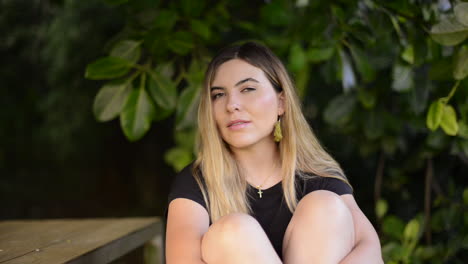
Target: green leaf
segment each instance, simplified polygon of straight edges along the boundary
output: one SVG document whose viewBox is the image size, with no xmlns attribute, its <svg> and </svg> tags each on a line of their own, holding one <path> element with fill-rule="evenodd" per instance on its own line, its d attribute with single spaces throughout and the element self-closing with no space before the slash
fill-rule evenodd
<svg viewBox="0 0 468 264">
<path fill-rule="evenodd" d="M 172 110 L 175 108 L 177 97 L 177 91 L 176 86 L 171 79 L 166 76 L 159 73 L 153 70 L 149 72 L 148 86 L 147 86 L 150 94 L 154 101 L 162 108 L 168 110 Z"/>
<path fill-rule="evenodd" d="M 356 64 L 357 69 L 360 74 L 361 74 L 362 78 L 365 82 L 370 82 L 374 80 L 376 75 L 376 73 L 372 65 L 370 64 L 369 59 L 365 53 L 361 50 L 356 47 L 351 46 L 350 51 L 351 49 L 351 54 Z"/>
<path fill-rule="evenodd" d="M 351 118 L 356 102 L 356 98 L 354 96 L 346 94 L 341 94 L 330 101 L 326 108 L 324 112 L 324 120 L 330 124 L 335 125 L 343 125 L 347 123 Z"/>
<path fill-rule="evenodd" d="M 332 47 L 328 47 L 326 48 L 310 48 L 307 52 L 307 57 L 311 63 L 316 63 L 328 60 L 333 56 L 334 52 L 334 48 Z"/>
<path fill-rule="evenodd" d="M 344 92 L 348 92 L 353 88 L 356 86 L 356 80 L 354 71 L 351 63 L 348 56 L 345 51 L 341 50 L 339 52 L 340 55 L 341 71 L 340 70 L 341 75 L 342 85 Z"/>
<path fill-rule="evenodd" d="M 193 156 L 191 151 L 187 149 L 179 147 L 174 147 L 167 151 L 164 156 L 164 160 L 173 167 L 176 172 L 180 171 L 185 167 L 193 160 Z"/>
<path fill-rule="evenodd" d="M 130 94 L 122 112 L 120 116 L 120 123 L 126 137 L 131 141 L 136 141 L 143 137 L 150 128 L 153 119 L 155 114 L 155 109 L 153 104 L 149 96 L 144 89 L 140 88 L 141 89 L 133 89 Z"/>
<path fill-rule="evenodd" d="M 468 49 L 466 46 L 462 46 L 464 47 L 461 47 L 455 58 L 455 65 L 454 69 L 453 76 L 456 80 L 461 80 L 468 76 Z"/>
<path fill-rule="evenodd" d="M 363 107 L 367 109 L 371 109 L 375 106 L 377 98 L 375 94 L 375 93 L 372 92 L 365 89 L 359 89 L 358 92 L 358 98 Z"/>
<path fill-rule="evenodd" d="M 141 51 L 140 46 L 141 42 L 139 42 L 132 40 L 124 40 L 119 42 L 113 47 L 113 48 L 110 53 L 111 58 L 112 57 L 116 57 L 124 59 L 132 63 L 136 63 L 139 60 Z"/>
<path fill-rule="evenodd" d="M 175 141 L 179 147 L 180 146 L 181 146 L 187 149 L 193 149 L 195 144 L 196 133 L 196 129 L 185 129 L 187 130 L 183 130 L 177 131 L 175 133 Z"/>
<path fill-rule="evenodd" d="M 305 52 L 301 45 L 297 43 L 295 43 L 291 46 L 289 54 L 289 60 L 290 70 L 294 72 L 297 72 L 304 68 L 307 62 L 307 60 Z"/>
<path fill-rule="evenodd" d="M 183 31 L 178 31 L 173 35 L 171 40 L 167 44 L 170 49 L 174 52 L 180 55 L 185 55 L 191 51 L 194 47 L 193 37 L 192 36 L 189 32 Z"/>
<path fill-rule="evenodd" d="M 459 130 L 458 131 L 458 136 L 459 136 L 465 139 L 468 139 L 468 125 L 461 120 L 459 120 L 458 123 Z"/>
<path fill-rule="evenodd" d="M 390 216 L 385 217 L 383 222 L 382 225 L 382 229 L 383 233 L 392 238 L 396 240 L 400 240 L 404 230 L 405 226 L 404 222 L 400 219 L 392 215 L 388 215 Z"/>
<path fill-rule="evenodd" d="M 385 200 L 381 199 L 377 202 L 376 207 L 376 215 L 378 219 L 380 219 L 384 217 L 387 212 L 388 208 L 388 204 Z"/>
<path fill-rule="evenodd" d="M 462 24 L 468 27 L 468 3 L 459 3 L 455 5 L 454 9 L 454 13 L 457 20 Z"/>
<path fill-rule="evenodd" d="M 443 100 L 439 99 L 440 100 L 435 101 L 431 104 L 427 115 L 426 122 L 427 127 L 431 130 L 434 131 L 438 128 L 441 122 L 444 110 L 445 103 L 444 105 Z"/>
<path fill-rule="evenodd" d="M 206 40 L 209 40 L 211 36 L 211 31 L 208 25 L 204 22 L 200 20 L 192 20 L 191 23 L 191 27 L 192 31 Z"/>
<path fill-rule="evenodd" d="M 411 67 L 396 63 L 393 68 L 393 72 L 392 77 L 393 75 L 392 89 L 396 91 L 401 92 L 407 91 L 413 88 L 414 82 L 414 75 Z"/>
<path fill-rule="evenodd" d="M 205 71 L 208 63 L 204 62 L 201 60 L 196 59 L 192 59 L 188 71 L 185 75 L 185 79 L 191 87 L 192 86 L 199 86 L 203 85 Z"/>
<path fill-rule="evenodd" d="M 418 238 L 418 236 L 420 228 L 420 224 L 417 219 L 412 219 L 406 226 L 404 230 L 404 238 L 409 241 L 416 241 Z"/>
<path fill-rule="evenodd" d="M 102 87 L 95 98 L 93 106 L 93 111 L 95 116 L 97 120 L 103 122 L 111 120 L 118 116 L 122 110 L 125 103 L 131 90 L 131 82 L 126 81 L 124 82 L 120 81 L 106 84 Z"/>
<path fill-rule="evenodd" d="M 178 17 L 177 13 L 172 10 L 165 9 L 161 9 L 158 13 L 154 24 L 155 28 L 160 28 L 165 30 L 169 30 L 173 28 L 178 19 Z"/>
<path fill-rule="evenodd" d="M 441 45 L 450 46 L 456 45 L 460 43 L 465 40 L 468 36 L 468 28 L 464 25 L 459 22 L 455 17 L 451 16 L 442 20 L 437 24 L 433 26 L 430 33 L 432 38 Z"/>
<path fill-rule="evenodd" d="M 444 108 L 443 115 L 441 120 L 440 125 L 444 131 L 447 135 L 454 136 L 457 134 L 458 130 L 458 125 L 457 120 L 456 113 L 454 109 L 451 105 L 445 105 Z"/>
<path fill-rule="evenodd" d="M 85 78 L 96 80 L 112 79 L 118 77 L 125 75 L 131 69 L 131 64 L 127 61 L 121 58 L 115 57 L 105 57 L 100 59 L 99 59 L 92 63 L 87 66 L 85 74 Z"/>
<path fill-rule="evenodd" d="M 408 45 L 404 50 L 401 55 L 402 59 L 408 63 L 410 64 L 414 64 L 414 52 L 413 45 Z"/>
<path fill-rule="evenodd" d="M 176 130 L 181 130 L 194 127 L 196 123 L 197 119 L 197 103 L 199 98 L 199 94 L 200 86 L 190 86 L 183 90 L 180 96 L 177 107 L 176 116 Z"/>
</svg>

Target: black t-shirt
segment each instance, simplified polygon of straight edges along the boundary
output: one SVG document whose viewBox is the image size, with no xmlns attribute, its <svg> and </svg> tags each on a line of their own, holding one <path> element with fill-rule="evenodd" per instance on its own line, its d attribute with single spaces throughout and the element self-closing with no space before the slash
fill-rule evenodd
<svg viewBox="0 0 468 264">
<path fill-rule="evenodd" d="M 282 250 L 283 238 L 287 227 L 292 217 L 291 213 L 283 197 L 282 183 L 280 182 L 275 185 L 262 191 L 262 198 L 259 198 L 258 189 L 248 185 L 247 191 L 251 208 L 253 212 L 252 215 L 261 225 L 271 242 L 278 255 L 282 258 Z M 175 178 L 169 196 L 168 203 L 177 198 L 186 198 L 194 201 L 198 203 L 206 209 L 207 207 L 200 189 L 192 173 L 192 163 L 181 171 Z M 299 201 L 308 193 L 318 190 L 326 190 L 331 191 L 339 195 L 348 194 L 352 194 L 352 188 L 341 180 L 334 178 L 317 176 L 311 179 L 304 180 L 296 175 L 297 187 L 297 196 Z"/>
</svg>

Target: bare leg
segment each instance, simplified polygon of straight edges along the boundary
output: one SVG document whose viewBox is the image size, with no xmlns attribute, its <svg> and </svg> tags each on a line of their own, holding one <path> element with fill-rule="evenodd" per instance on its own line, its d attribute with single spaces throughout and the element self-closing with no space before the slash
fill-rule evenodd
<svg viewBox="0 0 468 264">
<path fill-rule="evenodd" d="M 244 214 L 237 213 L 225 216 L 213 223 L 203 237 L 202 242 L 202 257 L 205 262 L 211 264 L 221 263 L 226 264 L 234 263 L 236 264 L 241 263 L 246 264 L 253 263 L 257 264 L 262 263 L 281 263 L 281 261 L 276 253 L 267 236 L 258 222 L 251 216 Z"/>
<path fill-rule="evenodd" d="M 283 257 L 284 263 L 293 264 L 317 263 L 324 264 L 337 264 L 351 251 L 354 245 L 354 226 L 351 212 L 338 195 L 329 191 L 320 190 L 308 194 L 300 201 L 287 228 L 283 242 Z"/>
</svg>

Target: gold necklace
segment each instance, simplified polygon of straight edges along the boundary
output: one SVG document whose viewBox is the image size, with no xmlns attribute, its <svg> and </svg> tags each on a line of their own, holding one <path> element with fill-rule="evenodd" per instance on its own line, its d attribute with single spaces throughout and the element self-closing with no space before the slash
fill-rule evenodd
<svg viewBox="0 0 468 264">
<path fill-rule="evenodd" d="M 262 198 L 262 193 L 263 193 L 261 189 L 262 185 L 266 183 L 266 181 L 270 178 L 272 174 L 270 174 L 270 175 L 266 177 L 267 178 L 263 181 L 264 182 L 256 187 L 258 190 L 259 197 Z"/>
</svg>

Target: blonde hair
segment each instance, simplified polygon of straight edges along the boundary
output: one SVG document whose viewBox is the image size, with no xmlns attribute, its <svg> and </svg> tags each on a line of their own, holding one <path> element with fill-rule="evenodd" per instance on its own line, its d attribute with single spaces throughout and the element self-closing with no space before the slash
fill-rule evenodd
<svg viewBox="0 0 468 264">
<path fill-rule="evenodd" d="M 308 178 L 317 176 L 338 178 L 349 184 L 342 170 L 336 161 L 324 150 L 315 136 L 301 111 L 301 105 L 292 82 L 282 62 L 265 46 L 252 42 L 248 42 L 241 45 L 232 46 L 224 49 L 216 56 L 211 61 L 206 72 L 198 110 L 198 156 L 193 167 L 193 173 L 196 180 L 201 189 L 212 223 L 224 215 L 236 212 L 251 213 L 247 195 L 247 183 L 238 165 L 229 150 L 229 146 L 224 142 L 217 128 L 213 116 L 210 89 L 218 68 L 225 62 L 234 59 L 240 59 L 262 70 L 276 91 L 284 93 L 284 103 L 285 111 L 281 118 L 283 138 L 278 144 L 279 149 L 283 191 L 285 200 L 290 211 L 294 213 L 297 203 L 295 180 L 296 174 L 303 178 Z"/>
</svg>

